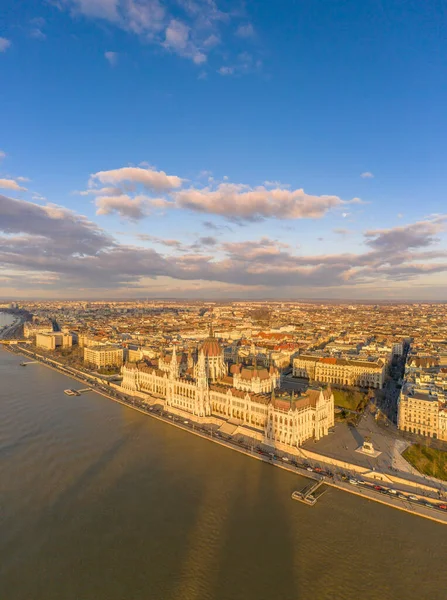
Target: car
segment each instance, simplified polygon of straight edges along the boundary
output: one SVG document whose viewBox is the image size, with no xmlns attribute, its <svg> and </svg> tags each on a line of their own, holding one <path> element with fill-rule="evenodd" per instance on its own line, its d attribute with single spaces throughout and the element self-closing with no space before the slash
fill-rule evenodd
<svg viewBox="0 0 447 600">
<path fill-rule="evenodd" d="M 314 470 L 315 472 L 319 473 L 323 473 L 323 469 L 319 467 L 315 467 Z"/>
<path fill-rule="evenodd" d="M 434 507 L 433 503 L 427 501 L 423 501 L 422 504 L 427 507 L 434 508 Z"/>
<path fill-rule="evenodd" d="M 374 485 L 374 490 L 379 491 L 383 490 L 385 488 L 382 488 L 382 487 L 378 485 Z"/>
<path fill-rule="evenodd" d="M 394 489 L 390 488 L 388 491 L 388 493 L 392 494 L 393 495 L 397 495 L 397 491 Z"/>
<path fill-rule="evenodd" d="M 447 504 L 439 504 L 437 507 L 442 510 L 447 510 Z"/>
<path fill-rule="evenodd" d="M 354 478 L 350 478 L 349 481 L 350 484 L 353 485 L 358 485 L 359 482 L 355 479 Z"/>
<path fill-rule="evenodd" d="M 418 501 L 418 498 L 417 497 L 413 495 L 409 495 L 408 498 L 409 500 L 414 501 Z"/>
<path fill-rule="evenodd" d="M 407 496 L 401 493 L 398 493 L 397 496 L 399 499 L 406 500 L 407 498 Z"/>
<path fill-rule="evenodd" d="M 310 472 L 312 472 L 315 470 L 311 467 L 309 466 L 305 468 L 307 469 L 306 470 Z"/>
<path fill-rule="evenodd" d="M 188 420 L 184 420 L 183 423 L 185 424 L 189 424 L 189 421 Z"/>
<path fill-rule="evenodd" d="M 289 459 L 286 457 L 282 457 L 282 461 L 287 462 L 289 462 Z"/>
</svg>

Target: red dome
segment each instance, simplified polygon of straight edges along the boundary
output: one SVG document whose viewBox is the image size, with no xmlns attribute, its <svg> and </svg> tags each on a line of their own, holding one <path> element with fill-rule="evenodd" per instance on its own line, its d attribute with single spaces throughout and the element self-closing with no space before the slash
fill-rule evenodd
<svg viewBox="0 0 447 600">
<path fill-rule="evenodd" d="M 221 356 L 222 352 L 221 348 L 216 338 L 212 337 L 208 337 L 204 342 L 202 346 L 202 350 L 205 356 L 212 357 L 217 357 Z"/>
</svg>

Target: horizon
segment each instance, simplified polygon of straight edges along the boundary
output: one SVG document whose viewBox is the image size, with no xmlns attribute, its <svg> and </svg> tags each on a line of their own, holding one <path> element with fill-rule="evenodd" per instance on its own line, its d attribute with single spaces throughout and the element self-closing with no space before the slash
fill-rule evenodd
<svg viewBox="0 0 447 600">
<path fill-rule="evenodd" d="M 243 3 L 236 0 L 46 0 L 27 0 L 11 7 L 0 31 L 0 61 L 8 93 L 0 97 L 0 111 L 4 118 L 0 139 L 0 293 L 10 299 L 154 298 L 265 301 L 398 302 L 444 302 L 447 277 L 447 216 L 444 197 L 446 184 L 447 89 L 443 86 L 447 40 L 438 24 L 446 18 L 437 2 L 430 0 L 415 9 L 392 0 L 387 3 L 321 0 L 317 11 L 304 4 Z"/>
</svg>

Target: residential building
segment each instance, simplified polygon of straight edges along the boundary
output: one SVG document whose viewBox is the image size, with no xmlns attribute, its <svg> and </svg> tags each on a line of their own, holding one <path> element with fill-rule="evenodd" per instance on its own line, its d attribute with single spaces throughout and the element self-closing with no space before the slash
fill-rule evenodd
<svg viewBox="0 0 447 600">
<path fill-rule="evenodd" d="M 93 365 L 98 368 L 104 367 L 119 366 L 123 365 L 123 348 L 115 345 L 97 345 L 93 346 L 84 346 L 84 362 Z"/>
</svg>

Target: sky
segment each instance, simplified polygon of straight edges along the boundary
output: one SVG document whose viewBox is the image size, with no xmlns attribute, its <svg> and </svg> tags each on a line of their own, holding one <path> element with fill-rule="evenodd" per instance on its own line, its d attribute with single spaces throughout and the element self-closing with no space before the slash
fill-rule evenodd
<svg viewBox="0 0 447 600">
<path fill-rule="evenodd" d="M 447 4 L 440 0 L 167 0 L 0 0 L 0 298 L 121 298 L 262 299 L 445 300 L 447 288 Z"/>
</svg>

